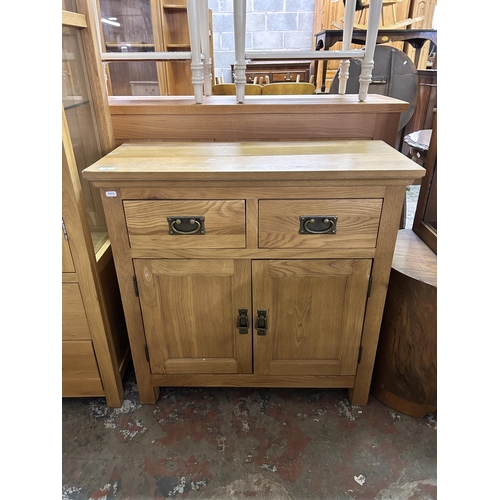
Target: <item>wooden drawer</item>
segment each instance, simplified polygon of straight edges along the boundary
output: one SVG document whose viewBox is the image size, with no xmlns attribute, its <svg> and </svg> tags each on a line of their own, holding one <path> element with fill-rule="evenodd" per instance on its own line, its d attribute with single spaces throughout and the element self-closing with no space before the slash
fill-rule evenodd
<svg viewBox="0 0 500 500">
<path fill-rule="evenodd" d="M 74 340 L 91 339 L 90 331 L 79 285 L 78 283 L 62 283 L 62 340 Z"/>
<path fill-rule="evenodd" d="M 245 200 L 130 200 L 123 203 L 131 248 L 138 250 L 174 249 L 187 248 L 245 248 L 246 244 L 245 233 Z M 203 218 L 204 230 L 203 234 L 199 232 L 194 233 L 199 227 L 200 222 L 195 218 Z M 180 224 L 174 222 L 173 231 L 168 219 L 180 220 L 185 217 L 187 221 Z M 189 220 L 194 220 L 195 224 L 189 225 Z"/>
<path fill-rule="evenodd" d="M 99 396 L 104 394 L 103 388 L 98 367 L 94 352 L 93 346 L 91 341 L 62 341 L 62 397 L 69 397 L 92 396 Z"/>
<path fill-rule="evenodd" d="M 303 82 L 307 82 L 306 75 L 306 71 L 291 71 L 289 72 L 276 72 L 272 73 L 271 78 L 271 82 L 275 83 L 282 82 L 294 82 L 298 81 Z M 297 76 L 299 78 L 297 81 Z"/>
<path fill-rule="evenodd" d="M 100 378 L 98 367 L 93 348 L 92 341 L 88 340 L 89 341 L 62 341 L 62 361 L 63 377 L 74 378 Z"/>
<path fill-rule="evenodd" d="M 376 247 L 382 204 L 382 199 L 311 199 L 307 200 L 259 200 L 259 248 L 372 248 Z M 314 223 L 310 220 L 313 216 L 327 216 L 336 217 L 336 228 L 335 233 L 330 232 L 331 223 L 317 223 L 317 217 Z M 325 233 L 311 234 L 306 231 L 330 231 Z M 303 227 L 305 221 L 305 233 L 301 233 L 301 218 Z"/>
</svg>

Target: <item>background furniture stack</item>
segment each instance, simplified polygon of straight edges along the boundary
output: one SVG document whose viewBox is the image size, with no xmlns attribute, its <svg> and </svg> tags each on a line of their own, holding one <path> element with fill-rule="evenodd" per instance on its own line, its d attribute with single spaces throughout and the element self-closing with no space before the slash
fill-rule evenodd
<svg viewBox="0 0 500 500">
<path fill-rule="evenodd" d="M 394 47 L 405 52 L 415 64 L 418 69 L 426 69 L 429 54 L 430 42 L 424 43 L 419 49 L 398 39 L 391 41 L 391 34 L 394 30 L 401 32 L 408 30 L 431 30 L 434 10 L 438 0 L 402 0 L 395 3 L 385 4 L 382 11 L 377 43 L 383 43 Z M 338 31 L 343 24 L 341 20 L 345 15 L 343 1 L 333 2 L 327 0 L 316 0 L 313 24 L 313 33 L 317 36 L 313 41 L 313 48 L 317 49 L 321 38 L 317 35 L 325 31 Z M 328 90 L 335 74 L 339 67 L 338 60 L 319 61 L 317 72 L 318 76 L 315 82 L 318 89 Z M 324 41 L 320 48 L 326 50 L 337 50 L 340 46 L 340 37 L 332 46 L 330 41 Z M 404 21 L 411 19 L 413 23 L 400 26 L 393 21 L 395 16 L 397 20 Z M 363 31 L 355 28 L 353 38 L 356 42 L 356 37 Z M 362 13 L 365 18 L 370 9 L 368 1 L 368 8 L 363 9 Z M 353 44 L 354 48 L 363 47 L 363 44 Z M 327 65 L 327 71 L 323 70 L 323 65 Z M 418 51 L 418 61 L 415 56 Z M 367 21 L 361 20 L 362 25 Z"/>
<path fill-rule="evenodd" d="M 205 94 L 210 96 L 210 89 L 214 82 L 212 65 L 213 55 L 212 16 L 206 0 L 122 0 L 97 0 L 97 4 L 102 16 L 106 21 L 101 23 L 102 59 L 107 63 L 108 85 L 109 95 L 145 95 L 133 93 L 143 91 L 144 85 L 150 90 L 149 95 L 192 95 L 196 92 L 193 83 L 193 75 L 197 83 L 197 100 L 201 100 L 198 85 L 203 85 Z M 150 53 L 151 60 L 144 60 L 146 53 Z M 194 62 L 195 72 L 191 69 Z"/>
<path fill-rule="evenodd" d="M 62 244 L 62 397 L 105 396 L 108 406 L 119 407 L 123 400 L 122 380 L 130 358 L 129 345 L 112 252 L 99 193 L 81 175 L 82 170 L 115 147 L 110 122 L 109 108 L 103 104 L 106 97 L 102 67 L 97 58 L 94 12 L 86 1 L 77 0 L 75 4 L 78 12 L 62 10 L 63 61 L 62 160 L 62 215 L 63 219 Z"/>
<path fill-rule="evenodd" d="M 364 49 L 352 49 L 351 44 L 356 4 L 356 0 L 346 0 L 345 15 L 345 23 L 343 31 L 342 50 L 321 51 L 249 51 L 245 50 L 246 38 L 246 0 L 233 0 L 234 30 L 235 51 L 234 78 L 236 89 L 237 102 L 244 103 L 244 87 L 246 80 L 246 59 L 257 59 L 264 60 L 297 59 L 304 60 L 313 59 L 318 60 L 339 59 L 339 94 L 345 94 L 347 82 L 349 77 L 350 60 L 357 59 L 361 61 L 361 72 L 359 78 L 359 90 L 358 95 L 359 101 L 365 101 L 371 79 L 374 53 L 383 0 L 372 0 L 368 17 L 366 43 Z"/>
<path fill-rule="evenodd" d="M 399 231 L 393 260 L 373 377 L 371 392 L 381 401 L 393 409 L 415 417 L 421 417 L 437 409 L 437 203 L 437 114 L 435 112 L 431 138 L 425 161 L 426 174 L 422 180 L 414 221 L 412 228 Z"/>
</svg>

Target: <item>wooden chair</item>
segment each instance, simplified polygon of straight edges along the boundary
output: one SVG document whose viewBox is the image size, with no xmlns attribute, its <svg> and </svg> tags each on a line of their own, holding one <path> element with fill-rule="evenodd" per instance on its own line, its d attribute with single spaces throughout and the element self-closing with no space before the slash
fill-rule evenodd
<svg viewBox="0 0 500 500">
<path fill-rule="evenodd" d="M 244 85 L 246 81 L 246 60 L 269 59 L 319 60 L 340 59 L 340 83 L 339 94 L 345 94 L 349 71 L 350 60 L 355 59 L 361 60 L 361 72 L 359 80 L 360 84 L 358 96 L 359 101 L 366 100 L 368 88 L 372 76 L 373 60 L 382 7 L 382 0 L 371 0 L 371 6 L 368 13 L 368 22 L 365 49 L 351 49 L 355 10 L 355 0 L 346 0 L 342 50 L 304 51 L 287 50 L 283 51 L 270 51 L 266 50 L 254 51 L 246 51 L 245 47 L 246 39 L 246 0 L 233 0 L 233 8 L 235 47 L 234 79 L 237 90 L 236 94 L 237 102 L 244 103 Z"/>
<path fill-rule="evenodd" d="M 262 88 L 262 95 L 275 95 L 280 94 L 285 95 L 308 94 L 314 94 L 315 90 L 315 85 L 311 83 L 301 82 L 297 83 L 295 82 L 286 82 L 282 83 L 275 83 L 264 85 Z"/>
<path fill-rule="evenodd" d="M 222 84 L 217 84 L 212 87 L 212 95 L 236 95 L 236 85 L 233 83 L 220 83 Z M 245 84 L 245 95 L 261 95 L 262 91 L 262 86 L 255 84 Z"/>
</svg>

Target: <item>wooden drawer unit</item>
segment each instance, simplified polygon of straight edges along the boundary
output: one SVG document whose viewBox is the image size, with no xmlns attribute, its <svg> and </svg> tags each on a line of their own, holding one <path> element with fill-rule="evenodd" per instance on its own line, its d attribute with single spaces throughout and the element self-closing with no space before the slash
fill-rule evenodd
<svg viewBox="0 0 500 500">
<path fill-rule="evenodd" d="M 374 248 L 376 245 L 382 207 L 382 199 L 360 199 L 312 200 L 260 200 L 259 205 L 259 248 Z"/>
<path fill-rule="evenodd" d="M 251 61 L 247 63 L 246 72 L 247 83 L 253 83 L 256 77 L 258 84 L 266 84 L 266 78 L 270 80 L 268 83 L 291 82 L 309 82 L 310 76 L 311 61 L 297 61 L 289 60 L 287 61 Z M 232 73 L 234 81 L 234 65 L 232 65 Z"/>
<path fill-rule="evenodd" d="M 169 248 L 245 248 L 245 200 L 132 200 L 124 202 L 124 210 L 131 247 L 139 251 Z M 197 236 L 188 238 L 184 236 Z"/>
<path fill-rule="evenodd" d="M 85 310 L 80 288 L 79 283 L 62 283 L 62 341 L 73 340 L 91 339 L 91 334 Z"/>
<path fill-rule="evenodd" d="M 62 341 L 62 371 L 63 375 L 62 384 L 65 397 L 92 396 L 101 396 L 104 391 L 93 347 L 92 341 Z"/>
<path fill-rule="evenodd" d="M 161 386 L 345 387 L 353 404 L 367 404 L 384 302 L 406 186 L 424 174 L 425 170 L 382 141 L 282 141 L 255 143 L 232 143 L 124 144 L 84 171 L 84 176 L 100 188 L 111 239 L 141 402 L 155 403 Z"/>
</svg>

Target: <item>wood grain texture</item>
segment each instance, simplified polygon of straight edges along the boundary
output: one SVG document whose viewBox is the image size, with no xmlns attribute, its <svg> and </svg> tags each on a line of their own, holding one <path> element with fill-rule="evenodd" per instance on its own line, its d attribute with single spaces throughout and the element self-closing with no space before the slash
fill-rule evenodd
<svg viewBox="0 0 500 500">
<path fill-rule="evenodd" d="M 112 407 L 120 407 L 123 400 L 123 387 L 113 339 L 110 330 L 110 325 L 107 311 L 103 309 L 103 295 L 96 267 L 94 248 L 85 210 L 78 171 L 72 147 L 71 138 L 63 108 L 62 113 L 62 213 L 68 235 L 68 239 L 76 271 L 92 339 L 95 355 L 99 364 L 99 372 L 105 392 L 107 404 Z"/>
<path fill-rule="evenodd" d="M 407 189 L 402 186 L 391 186 L 387 188 L 382 211 L 379 234 L 379 241 L 376 250 L 372 268 L 372 279 L 371 294 L 367 302 L 361 342 L 362 353 L 357 372 L 355 386 L 348 391 L 352 404 L 367 404 L 380 329 L 392 262 L 403 201 Z"/>
<path fill-rule="evenodd" d="M 82 297 L 78 283 L 63 283 L 62 288 L 62 340 L 90 340 L 91 336 Z"/>
<path fill-rule="evenodd" d="M 222 201 L 204 200 L 173 200 L 139 201 L 124 201 L 124 208 L 131 247 L 137 250 L 152 248 L 245 248 L 245 200 L 226 200 Z M 170 234 L 169 225 L 167 218 L 176 216 L 189 217 L 204 216 L 205 234 L 186 235 Z"/>
<path fill-rule="evenodd" d="M 159 96 L 152 97 L 136 96 L 112 96 L 108 98 L 111 115 L 174 114 L 209 115 L 214 113 L 213 108 L 219 108 L 220 113 L 260 114 L 279 109 L 284 115 L 293 106 L 293 113 L 311 114 L 311 106 L 314 106 L 314 113 L 330 114 L 334 108 L 336 113 L 349 114 L 353 112 L 365 113 L 400 113 L 408 110 L 408 103 L 404 101 L 377 94 L 370 94 L 365 101 L 359 103 L 357 95 L 344 95 L 324 94 L 326 95 L 276 96 L 246 96 L 245 101 L 245 106 L 237 105 L 234 97 L 228 96 L 204 96 L 203 106 L 196 105 L 193 97 L 185 96 L 181 97 Z"/>
<path fill-rule="evenodd" d="M 233 181 L 215 185 L 203 183 L 203 188 L 191 182 L 188 188 L 177 183 L 169 183 L 168 187 L 163 188 L 155 185 L 136 187 L 125 187 L 121 189 L 124 199 L 181 199 L 190 197 L 194 199 L 227 199 L 229 189 L 234 199 L 246 199 L 249 206 L 248 198 L 255 199 L 276 199 L 277 188 L 281 199 L 291 198 L 300 199 L 304 196 L 304 188 L 309 184 L 303 183 L 299 186 L 287 184 L 286 179 L 272 182 L 262 185 L 252 185 L 247 182 L 243 184 Z M 363 198 L 382 198 L 385 193 L 385 186 L 365 186 L 358 183 L 354 187 L 339 186 L 337 182 L 328 182 L 324 184 L 314 183 L 314 193 L 316 198 L 348 198 L 352 199 Z M 250 217 L 250 210 L 247 206 L 247 221 Z"/>
<path fill-rule="evenodd" d="M 418 236 L 413 230 L 410 229 L 398 230 L 397 239 L 392 264 L 392 268 L 400 273 L 411 277 L 413 279 L 437 287 L 437 256 Z"/>
<path fill-rule="evenodd" d="M 84 341 L 66 341 L 62 343 L 62 361 L 63 379 L 71 378 L 96 379 L 100 380 L 99 372 L 91 340 Z"/>
<path fill-rule="evenodd" d="M 421 417 L 437 409 L 437 256 L 411 230 L 403 230 L 398 232 L 398 238 L 389 283 L 372 383 L 372 393 L 383 402 L 398 411 L 417 417 Z"/>
<path fill-rule="evenodd" d="M 358 353 L 371 264 L 371 260 L 325 260 L 312 259 L 304 260 L 252 261 L 253 310 L 263 309 L 267 311 L 268 332 L 265 336 L 255 335 L 254 340 L 254 365 L 256 374 L 283 375 L 355 375 Z M 297 366 L 293 366 L 294 361 L 298 361 Z"/>
<path fill-rule="evenodd" d="M 226 260 L 138 260 L 134 262 L 137 278 L 152 373 L 249 373 L 252 367 L 252 333 L 240 334 L 236 326 L 239 307 L 251 310 L 250 297 L 250 262 Z"/>
<path fill-rule="evenodd" d="M 64 235 L 64 231 L 61 231 L 62 235 L 62 273 L 74 273 L 75 269 L 71 252 L 68 241 Z"/>
<path fill-rule="evenodd" d="M 62 26 L 69 26 L 79 28 L 87 28 L 87 23 L 85 15 L 79 13 L 68 11 L 62 10 Z"/>
<path fill-rule="evenodd" d="M 262 182 L 275 180 L 306 181 L 331 180 L 379 180 L 388 179 L 401 180 L 401 184 L 408 185 L 425 174 L 425 170 L 382 141 L 303 141 L 223 143 L 197 143 L 195 148 L 193 143 L 161 144 L 148 143 L 140 144 L 123 144 L 108 155 L 84 170 L 83 177 L 89 180 L 112 181 L 132 180 L 143 181 L 246 181 L 258 179 Z"/>
<path fill-rule="evenodd" d="M 150 395 L 159 385 L 322 387 L 348 387 L 352 404 L 367 404 L 381 321 L 403 199 L 408 186 L 425 170 L 381 141 L 302 141 L 223 143 L 161 143 L 125 144 L 84 172 L 101 190 L 123 298 L 139 387 L 142 402 L 154 402 Z M 223 201 L 228 199 L 246 201 L 244 218 L 248 248 L 156 248 L 131 248 L 123 203 L 134 202 Z M 346 215 L 351 202 L 351 217 L 359 219 L 361 230 L 377 221 L 376 242 L 372 237 L 367 248 L 356 248 L 355 242 L 338 249 L 332 245 L 319 248 L 257 248 L 257 237 L 265 222 L 258 220 L 260 203 L 284 202 L 281 212 L 284 220 L 296 203 L 343 202 Z M 237 311 L 240 307 L 248 308 L 251 332 L 235 335 Z M 257 309 L 267 309 L 268 330 L 265 336 L 257 335 L 255 329 Z M 135 273 L 139 286 L 139 298 L 135 296 L 131 280 Z M 371 294 L 367 297 L 370 274 L 372 279 Z M 146 343 L 152 363 L 147 362 Z M 107 190 L 114 190 L 113 196 L 106 197 Z M 228 303 L 233 314 L 225 312 Z"/>
<path fill-rule="evenodd" d="M 354 384 L 355 376 L 349 376 L 287 375 L 280 376 L 276 375 L 242 374 L 219 374 L 208 377 L 204 374 L 192 374 L 188 375 L 153 375 L 152 380 L 155 385 L 163 386 L 219 387 L 277 387 L 300 388 L 351 388 Z"/>
<path fill-rule="evenodd" d="M 96 120 L 99 133 L 102 154 L 106 154 L 114 148 L 114 140 L 113 129 L 108 101 L 104 74 L 96 29 L 97 23 L 95 18 L 93 4 L 92 0 L 75 0 L 78 12 L 84 15 L 87 20 L 87 28 L 82 31 L 82 41 L 86 55 L 86 59 L 89 82 L 92 90 L 93 102 Z"/>
<path fill-rule="evenodd" d="M 376 244 L 382 204 L 382 199 L 340 199 L 332 200 L 310 199 L 308 200 L 260 200 L 259 205 L 259 247 L 264 248 L 374 248 Z M 299 234 L 301 216 L 319 216 L 337 216 L 336 234 Z"/>
<path fill-rule="evenodd" d="M 135 296 L 133 281 L 135 273 L 130 254 L 130 247 L 120 191 L 116 191 L 117 197 L 108 197 L 101 189 L 101 195 L 108 225 L 110 239 L 113 250 L 114 260 L 124 311 L 132 358 L 138 385 L 141 404 L 154 404 L 158 397 L 159 389 L 151 385 L 151 376 L 149 364 L 146 357 L 144 329 L 138 297 Z"/>
<path fill-rule="evenodd" d="M 186 97 L 133 98 L 123 97 L 109 97 L 113 131 L 117 145 L 129 141 L 174 141 L 178 140 L 205 141 L 282 140 L 355 139 L 382 140 L 393 147 L 396 143 L 400 114 L 408 109 L 408 103 L 379 95 L 369 94 L 365 102 L 359 102 L 356 95 L 330 95 L 292 96 L 258 96 L 250 95 L 245 98 L 245 105 L 237 104 L 234 96 L 205 96 L 202 107 L 194 103 L 194 98 Z"/>
<path fill-rule="evenodd" d="M 105 394 L 91 341 L 62 341 L 62 397 L 75 397 L 104 396 Z"/>
</svg>

